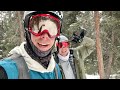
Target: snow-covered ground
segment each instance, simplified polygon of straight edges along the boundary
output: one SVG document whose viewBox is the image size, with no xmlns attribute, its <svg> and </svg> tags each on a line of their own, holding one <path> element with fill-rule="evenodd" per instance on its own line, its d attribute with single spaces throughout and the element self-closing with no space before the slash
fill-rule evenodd
<svg viewBox="0 0 120 90">
<path fill-rule="evenodd" d="M 100 79 L 100 76 L 98 75 L 90 75 L 86 74 L 86 78 L 89 79 Z M 120 74 L 114 74 L 110 75 L 110 78 L 108 79 L 120 79 Z"/>
<path fill-rule="evenodd" d="M 90 75 L 86 74 L 86 78 L 89 79 L 100 79 L 99 75 Z"/>
</svg>

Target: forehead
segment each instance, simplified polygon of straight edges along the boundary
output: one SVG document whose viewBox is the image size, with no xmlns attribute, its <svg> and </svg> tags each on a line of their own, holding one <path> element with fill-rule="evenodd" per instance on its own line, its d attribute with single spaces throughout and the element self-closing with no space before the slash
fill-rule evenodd
<svg viewBox="0 0 120 90">
<path fill-rule="evenodd" d="M 40 22 L 49 24 L 50 22 L 54 22 L 52 23 L 56 24 L 58 23 L 54 20 L 48 17 L 37 17 L 32 19 L 31 20 L 31 24 L 38 24 L 42 23 Z M 46 21 L 47 21 L 48 22 L 46 22 Z"/>
<path fill-rule="evenodd" d="M 38 17 L 32 18 L 31 21 L 36 22 L 43 20 L 45 20 L 56 21 L 53 19 L 48 17 L 42 16 L 43 17 L 39 16 Z"/>
<path fill-rule="evenodd" d="M 40 19 L 39 24 L 45 24 L 50 25 L 54 25 L 56 24 L 52 21 L 48 19 L 49 20 L 41 20 Z"/>
<path fill-rule="evenodd" d="M 42 25 L 45 30 L 45 28 L 49 29 L 53 29 L 54 31 L 55 27 L 57 30 L 57 25 L 53 22 L 49 20 L 42 20 L 37 23 L 33 23 L 33 25 L 32 25 L 34 29 L 35 27 L 40 28 Z"/>
</svg>

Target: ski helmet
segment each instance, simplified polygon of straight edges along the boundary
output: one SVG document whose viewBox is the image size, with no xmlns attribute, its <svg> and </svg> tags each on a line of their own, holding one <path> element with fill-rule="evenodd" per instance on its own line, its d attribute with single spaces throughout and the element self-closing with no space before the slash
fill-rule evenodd
<svg viewBox="0 0 120 90">
<path fill-rule="evenodd" d="M 63 12 L 61 11 L 25 11 L 24 14 L 23 18 L 24 24 L 25 31 L 26 30 L 28 30 L 29 22 L 31 18 L 33 15 L 42 14 L 49 14 L 55 17 L 56 19 L 57 17 L 60 21 L 60 33 L 61 31 L 62 22 L 63 16 Z"/>
<path fill-rule="evenodd" d="M 59 42 L 68 42 L 68 38 L 66 36 L 62 35 L 60 35 L 59 38 Z"/>
</svg>

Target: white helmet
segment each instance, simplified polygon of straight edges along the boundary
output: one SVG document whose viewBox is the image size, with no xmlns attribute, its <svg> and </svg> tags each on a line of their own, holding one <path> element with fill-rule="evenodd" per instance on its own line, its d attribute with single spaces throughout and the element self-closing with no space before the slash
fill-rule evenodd
<svg viewBox="0 0 120 90">
<path fill-rule="evenodd" d="M 49 14 L 59 19 L 60 21 L 61 22 L 62 22 L 63 16 L 63 12 L 61 11 L 25 11 L 24 14 L 23 18 L 25 30 L 27 29 L 28 30 L 29 21 L 32 15 L 41 14 Z"/>
<path fill-rule="evenodd" d="M 24 13 L 23 20 L 25 20 L 25 19 L 28 14 L 37 13 L 37 14 L 40 13 L 51 13 L 55 14 L 58 18 L 62 20 L 63 18 L 63 12 L 61 11 L 25 11 Z"/>
<path fill-rule="evenodd" d="M 59 38 L 59 42 L 68 42 L 68 38 L 66 36 L 62 35 L 60 35 Z"/>
</svg>

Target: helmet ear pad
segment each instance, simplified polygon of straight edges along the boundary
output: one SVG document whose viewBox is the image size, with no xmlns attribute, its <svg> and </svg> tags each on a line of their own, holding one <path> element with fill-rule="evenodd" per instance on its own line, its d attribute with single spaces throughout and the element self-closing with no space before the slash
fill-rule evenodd
<svg viewBox="0 0 120 90">
<path fill-rule="evenodd" d="M 62 27 L 62 22 L 60 28 L 60 33 L 62 33 L 62 29 L 61 31 Z"/>
</svg>

